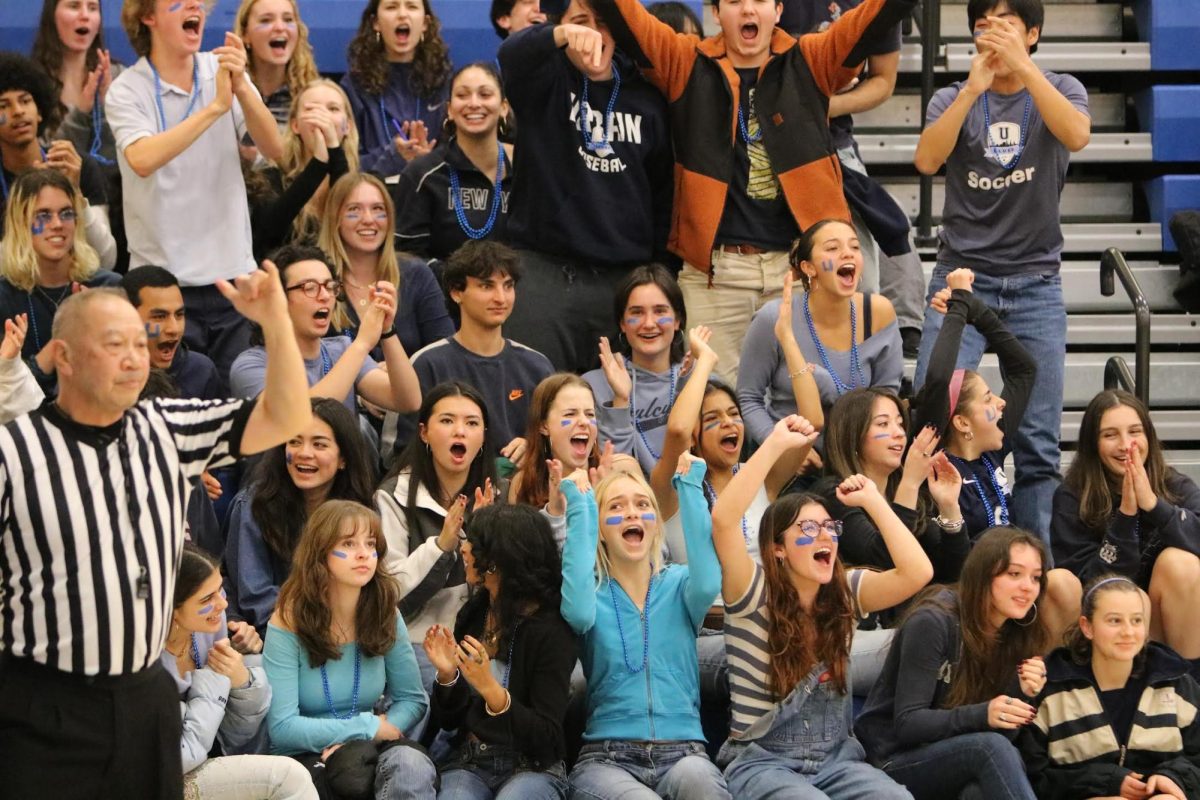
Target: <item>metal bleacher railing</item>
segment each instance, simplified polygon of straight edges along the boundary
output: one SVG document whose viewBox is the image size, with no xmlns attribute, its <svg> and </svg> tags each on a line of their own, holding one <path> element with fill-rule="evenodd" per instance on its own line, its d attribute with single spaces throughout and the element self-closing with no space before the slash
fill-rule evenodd
<svg viewBox="0 0 1200 800">
<path fill-rule="evenodd" d="M 1114 275 L 1119 277 L 1126 293 L 1133 304 L 1135 316 L 1135 367 L 1132 375 L 1125 357 L 1113 355 L 1106 361 L 1104 371 L 1104 384 L 1106 389 L 1122 388 L 1135 394 L 1149 407 L 1151 311 L 1139 284 L 1120 250 L 1110 247 L 1102 256 L 1100 268 L 1100 291 L 1105 296 L 1112 296 L 1115 292 Z"/>
</svg>

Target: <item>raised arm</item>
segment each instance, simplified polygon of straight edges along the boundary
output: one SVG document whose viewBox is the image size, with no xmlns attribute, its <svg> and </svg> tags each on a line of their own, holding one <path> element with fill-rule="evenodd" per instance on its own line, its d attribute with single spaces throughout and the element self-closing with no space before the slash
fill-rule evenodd
<svg viewBox="0 0 1200 800">
<path fill-rule="evenodd" d="M 650 14 L 639 0 L 591 0 L 592 6 L 608 27 L 618 48 L 633 59 L 641 67 L 650 69 L 646 76 L 671 102 L 682 94 L 696 60 L 697 37 L 676 33 L 673 29 Z"/>
<path fill-rule="evenodd" d="M 715 551 L 712 530 L 712 520 L 702 486 L 706 465 L 704 461 L 685 452 L 679 459 L 678 469 L 672 481 L 679 499 L 681 523 L 684 535 L 689 575 L 685 590 L 686 605 L 694 628 L 698 632 L 708 611 L 721 588 L 722 570 Z"/>
<path fill-rule="evenodd" d="M 863 577 L 859 593 L 860 609 L 864 614 L 893 607 L 913 596 L 933 578 L 933 567 L 928 557 L 914 536 L 897 516 L 889 504 L 871 480 L 861 475 L 854 475 L 843 481 L 836 489 L 837 498 L 846 506 L 862 508 L 871 517 L 884 541 L 895 567 L 887 571 L 866 573 Z"/>
<path fill-rule="evenodd" d="M 660 458 L 651 473 L 650 484 L 655 493 L 664 521 L 673 517 L 678 507 L 678 499 L 671 485 L 671 480 L 680 456 L 691 449 L 693 431 L 699 419 L 707 383 L 718 360 L 717 355 L 708 344 L 711 333 L 706 326 L 696 326 L 689 331 L 693 368 L 669 415 Z"/>
<path fill-rule="evenodd" d="M 560 611 L 564 619 L 578 636 L 586 634 L 594 626 L 596 610 L 596 584 L 595 567 L 599 533 L 598 513 L 595 500 L 586 475 L 579 470 L 560 485 L 567 502 L 567 538 L 563 548 L 562 561 L 563 576 Z"/>
<path fill-rule="evenodd" d="M 960 88 L 948 87 L 938 91 L 932 98 L 926 111 L 926 124 L 920 136 L 914 156 L 914 164 L 919 172 L 928 175 L 936 174 L 954 149 L 969 111 L 980 96 L 990 88 L 994 79 L 994 68 L 989 54 L 977 54 L 973 59 L 967 79 Z"/>
<path fill-rule="evenodd" d="M 377 308 L 380 316 L 378 340 L 383 351 L 386 369 L 371 371 L 357 382 L 357 390 L 366 400 L 384 408 L 402 413 L 416 411 L 421 405 L 421 391 L 419 379 L 404 348 L 395 332 L 394 325 L 397 303 L 397 290 L 390 282 L 379 281 L 371 291 L 372 305 L 366 313 L 359 332 L 368 325 L 367 319 Z"/>
<path fill-rule="evenodd" d="M 752 578 L 755 565 L 749 554 L 742 530 L 741 521 L 759 488 L 776 462 L 791 450 L 807 451 L 816 435 L 812 425 L 802 417 L 793 415 L 778 422 L 769 437 L 733 477 L 719 496 L 712 510 L 713 539 L 722 574 L 722 595 L 726 603 L 733 603 L 744 596 Z M 768 558 L 773 554 L 764 552 L 761 557 Z"/>
<path fill-rule="evenodd" d="M 262 270 L 236 278 L 234 282 L 218 281 L 217 288 L 234 306 L 237 311 L 261 327 L 264 335 L 267 360 L 265 386 L 245 426 L 239 450 L 244 455 L 257 453 L 284 442 L 307 427 L 312 418 L 306 373 L 287 309 L 287 300 L 275 265 L 268 260 L 263 262 Z"/>
<path fill-rule="evenodd" d="M 222 69 L 227 70 L 231 78 L 232 91 L 241 109 L 249 135 L 264 158 L 276 162 L 282 157 L 283 149 L 278 124 L 246 73 L 249 52 L 240 37 L 231 32 L 226 32 L 223 45 L 214 50 Z"/>
<path fill-rule="evenodd" d="M 867 74 L 853 89 L 833 95 L 829 100 L 829 114 L 830 118 L 848 114 L 860 113 L 876 108 L 892 96 L 894 91 L 898 74 L 900 51 L 869 56 Z"/>
<path fill-rule="evenodd" d="M 824 31 L 800 36 L 800 46 L 819 88 L 828 96 L 832 96 L 845 87 L 858 72 L 861 65 L 871 51 L 880 49 L 879 43 L 894 35 L 894 27 L 903 21 L 917 4 L 917 0 L 866 0 L 845 13 Z"/>
</svg>

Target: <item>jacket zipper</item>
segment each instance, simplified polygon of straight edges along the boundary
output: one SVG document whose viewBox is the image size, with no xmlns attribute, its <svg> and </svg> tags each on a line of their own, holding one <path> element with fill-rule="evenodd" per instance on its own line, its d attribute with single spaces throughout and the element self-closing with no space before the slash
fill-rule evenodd
<svg viewBox="0 0 1200 800">
<path fill-rule="evenodd" d="M 653 700 L 650 666 L 647 647 L 647 657 L 644 670 L 646 677 L 647 705 L 649 714 L 649 726 L 650 740 L 653 741 L 657 739 L 655 730 Z M 641 619 L 643 630 L 643 636 L 645 636 L 645 628 L 649 610 L 648 605 L 642 609 Z"/>
<path fill-rule="evenodd" d="M 1120 747 L 1120 755 L 1118 765 L 1119 766 L 1123 767 L 1126 755 L 1127 747 L 1125 744 Z"/>
</svg>

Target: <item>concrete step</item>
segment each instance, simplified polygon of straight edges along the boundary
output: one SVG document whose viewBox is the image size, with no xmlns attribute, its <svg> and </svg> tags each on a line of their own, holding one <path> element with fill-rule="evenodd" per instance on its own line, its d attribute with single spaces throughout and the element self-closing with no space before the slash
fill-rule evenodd
<svg viewBox="0 0 1200 800">
<path fill-rule="evenodd" d="M 1073 163 L 1142 163 L 1153 161 L 1151 133 L 1092 133 L 1089 144 L 1082 150 L 1070 156 Z M 919 133 L 872 133 L 859 130 L 855 135 L 863 161 L 868 165 L 877 164 L 911 164 L 919 138 Z"/>
<path fill-rule="evenodd" d="M 874 109 L 854 115 L 856 136 L 862 137 L 864 133 L 899 132 L 919 132 L 924 115 L 920 94 L 898 92 Z M 1126 123 L 1126 96 L 1120 93 L 1089 92 L 1089 107 L 1094 132 L 1110 129 L 1124 130 Z"/>
<path fill-rule="evenodd" d="M 1085 4 L 1046 6 L 1045 14 L 1043 41 L 1076 40 L 1120 40 L 1123 32 L 1123 6 L 1116 3 L 1090 3 Z M 970 41 L 972 37 L 968 25 L 967 4 L 941 4 L 940 27 L 942 40 Z"/>
<path fill-rule="evenodd" d="M 1135 342 L 1135 318 L 1132 311 L 1126 314 L 1071 314 L 1068 318 L 1067 343 L 1069 347 L 1112 347 L 1125 349 L 1132 348 Z M 1151 347 L 1200 348 L 1200 318 L 1187 314 L 1173 314 L 1162 312 L 1151 315 Z M 1200 426 L 1194 433 L 1200 440 Z"/>
<path fill-rule="evenodd" d="M 1126 182 L 1098 182 L 1072 181 L 1065 184 L 1060 206 L 1062 222 L 1078 222 L 1107 223 L 1115 221 L 1131 221 L 1133 214 L 1133 184 Z M 884 179 L 881 183 L 911 219 L 915 219 L 919 210 L 919 179 L 915 178 Z M 944 204 L 944 178 L 939 176 L 934 179 L 933 190 L 933 207 L 935 223 L 939 221 Z"/>
<path fill-rule="evenodd" d="M 1118 282 L 1116 292 L 1112 297 L 1104 297 L 1100 292 L 1099 275 L 1099 258 L 1091 260 L 1063 261 L 1060 272 L 1062 280 L 1064 300 L 1069 314 L 1126 314 L 1132 312 L 1132 305 Z M 1154 314 L 1165 312 L 1178 315 L 1181 311 L 1174 299 L 1172 293 L 1179 280 L 1179 270 L 1177 266 L 1159 264 L 1155 261 L 1134 261 L 1128 262 Z M 927 260 L 924 264 L 926 284 L 930 278 L 935 264 Z"/>
<path fill-rule="evenodd" d="M 1151 69 L 1150 43 L 1141 42 L 1048 42 L 1041 45 L 1034 57 L 1035 62 L 1044 69 L 1059 72 L 1077 73 L 1096 72 L 1145 72 Z M 937 72 L 964 74 L 969 71 L 971 61 L 976 53 L 973 43 L 951 43 L 940 45 Z M 906 42 L 902 48 L 899 70 L 904 73 L 921 73 L 921 47 L 919 42 Z"/>
</svg>

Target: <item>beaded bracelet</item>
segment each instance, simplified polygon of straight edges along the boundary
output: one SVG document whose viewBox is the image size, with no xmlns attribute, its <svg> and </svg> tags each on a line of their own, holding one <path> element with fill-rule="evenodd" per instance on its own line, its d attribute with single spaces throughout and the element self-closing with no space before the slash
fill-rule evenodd
<svg viewBox="0 0 1200 800">
<path fill-rule="evenodd" d="M 948 520 L 939 515 L 934 518 L 935 524 L 945 531 L 950 532 L 957 532 L 961 530 L 965 523 L 965 519 L 961 517 L 955 521 Z"/>
<path fill-rule="evenodd" d="M 805 366 L 793 372 L 789 372 L 789 378 L 794 379 L 803 375 L 812 373 L 814 369 L 814 365 L 807 362 Z"/>
</svg>

